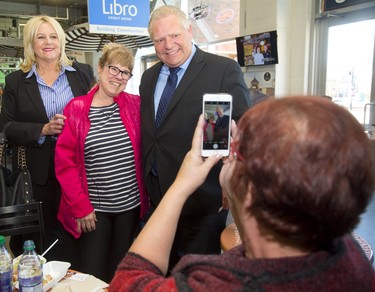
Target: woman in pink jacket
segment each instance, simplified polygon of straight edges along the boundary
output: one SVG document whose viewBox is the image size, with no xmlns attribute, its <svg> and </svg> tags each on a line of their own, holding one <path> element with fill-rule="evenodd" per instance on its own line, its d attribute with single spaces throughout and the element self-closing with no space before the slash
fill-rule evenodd
<svg viewBox="0 0 375 292">
<path fill-rule="evenodd" d="M 139 225 L 140 217 L 147 211 L 148 201 L 142 178 L 140 144 L 140 96 L 124 92 L 127 82 L 132 76 L 134 57 L 124 45 L 110 43 L 105 46 L 98 65 L 99 83 L 86 95 L 73 99 L 64 110 L 64 114 L 67 118 L 64 122 L 65 126 L 57 141 L 56 150 L 56 175 L 61 185 L 62 193 L 58 218 L 65 228 L 78 242 L 81 264 L 79 270 L 109 282 L 116 268 L 133 241 Z"/>
</svg>

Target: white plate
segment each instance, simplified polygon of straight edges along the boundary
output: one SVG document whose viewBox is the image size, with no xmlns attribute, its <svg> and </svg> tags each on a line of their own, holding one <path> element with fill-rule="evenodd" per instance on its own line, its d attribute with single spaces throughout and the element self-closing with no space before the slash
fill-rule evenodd
<svg viewBox="0 0 375 292">
<path fill-rule="evenodd" d="M 50 261 L 43 265 L 43 280 L 49 274 L 52 278 L 52 280 L 45 285 L 43 287 L 43 292 L 47 291 L 54 286 L 66 275 L 67 271 L 71 264 L 68 262 L 54 261 Z"/>
</svg>

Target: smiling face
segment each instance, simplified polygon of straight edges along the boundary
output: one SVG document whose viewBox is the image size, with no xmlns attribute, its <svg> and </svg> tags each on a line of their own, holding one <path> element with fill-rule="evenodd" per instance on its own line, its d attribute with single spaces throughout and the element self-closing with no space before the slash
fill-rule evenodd
<svg viewBox="0 0 375 292">
<path fill-rule="evenodd" d="M 168 16 L 155 20 L 154 21 L 152 27 L 152 37 L 154 44 L 156 53 L 160 60 L 164 63 L 169 67 L 177 67 L 183 64 L 189 57 L 191 53 L 192 49 L 192 35 L 191 26 L 187 29 L 183 27 L 177 16 L 173 15 L 168 15 Z"/>
<path fill-rule="evenodd" d="M 36 61 L 38 62 L 45 61 L 43 62 L 58 61 L 61 53 L 60 45 L 57 34 L 54 28 L 50 24 L 45 22 L 40 25 L 33 41 L 33 49 L 36 57 Z"/>
<path fill-rule="evenodd" d="M 122 78 L 121 73 L 116 76 L 111 75 L 109 72 L 109 67 L 105 66 L 104 67 L 98 66 L 98 70 L 100 90 L 108 97 L 112 98 L 117 96 L 123 91 L 124 91 L 128 81 Z M 127 66 L 123 66 L 119 64 L 107 64 L 109 65 L 117 67 L 119 70 L 123 71 L 127 71 L 131 72 Z"/>
</svg>

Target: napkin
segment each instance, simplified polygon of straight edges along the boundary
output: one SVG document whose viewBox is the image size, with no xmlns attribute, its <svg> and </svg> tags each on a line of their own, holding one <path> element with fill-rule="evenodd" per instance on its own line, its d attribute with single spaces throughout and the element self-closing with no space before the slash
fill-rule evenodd
<svg viewBox="0 0 375 292">
<path fill-rule="evenodd" d="M 105 291 L 104 289 L 108 287 L 109 285 L 101 280 L 91 275 L 81 273 L 77 273 L 67 278 L 62 280 L 55 286 L 50 290 L 53 292 L 94 292 Z"/>
</svg>

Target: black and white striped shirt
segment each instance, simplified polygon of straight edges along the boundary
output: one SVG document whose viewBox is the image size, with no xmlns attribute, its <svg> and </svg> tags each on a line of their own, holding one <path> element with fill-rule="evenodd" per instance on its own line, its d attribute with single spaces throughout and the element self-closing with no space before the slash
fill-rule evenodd
<svg viewBox="0 0 375 292">
<path fill-rule="evenodd" d="M 104 107 L 90 107 L 89 118 L 91 122 L 91 126 L 86 138 L 84 151 L 89 195 L 91 203 L 96 211 L 117 213 L 132 209 L 140 205 L 140 195 L 136 175 L 134 156 L 132 145 L 127 131 L 121 120 L 118 104 L 114 102 L 112 105 Z"/>
</svg>

